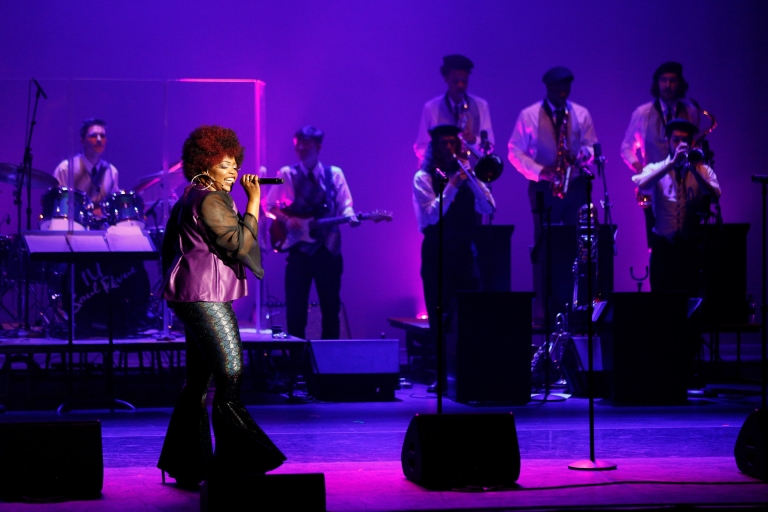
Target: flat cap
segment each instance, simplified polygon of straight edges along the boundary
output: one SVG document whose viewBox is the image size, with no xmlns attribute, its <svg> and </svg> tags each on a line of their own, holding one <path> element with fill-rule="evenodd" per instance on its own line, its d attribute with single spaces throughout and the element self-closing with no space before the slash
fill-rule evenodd
<svg viewBox="0 0 768 512">
<path fill-rule="evenodd" d="M 551 69 L 546 72 L 541 80 L 548 85 L 563 80 L 569 80 L 573 81 L 574 77 L 573 73 L 567 68 L 562 66 L 558 66 Z"/>
</svg>

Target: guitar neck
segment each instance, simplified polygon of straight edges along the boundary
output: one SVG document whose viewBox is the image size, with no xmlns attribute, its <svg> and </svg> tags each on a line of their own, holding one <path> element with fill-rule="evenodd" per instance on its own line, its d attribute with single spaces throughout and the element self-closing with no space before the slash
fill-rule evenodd
<svg viewBox="0 0 768 512">
<path fill-rule="evenodd" d="M 313 220 L 310 224 L 310 228 L 314 228 L 327 227 L 347 223 L 349 223 L 349 217 L 343 216 L 338 217 L 325 218 Z M 363 215 L 358 215 L 359 220 L 366 220 L 367 216 Z"/>
</svg>

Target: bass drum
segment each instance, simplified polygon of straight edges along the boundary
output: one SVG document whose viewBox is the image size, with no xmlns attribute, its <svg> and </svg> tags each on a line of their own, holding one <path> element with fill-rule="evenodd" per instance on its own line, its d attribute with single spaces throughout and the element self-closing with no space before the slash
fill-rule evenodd
<svg viewBox="0 0 768 512">
<path fill-rule="evenodd" d="M 142 260 L 129 261 L 108 262 L 104 261 L 87 264 L 77 264 L 73 266 L 75 274 L 74 294 L 69 292 L 69 271 L 64 277 L 64 303 L 65 311 L 69 312 L 70 301 L 74 299 L 75 336 L 79 339 L 90 337 L 108 337 L 109 317 L 109 300 L 108 289 L 112 297 L 112 311 L 113 335 L 121 337 L 134 335 L 147 326 L 147 316 L 150 300 L 150 281 Z"/>
<path fill-rule="evenodd" d="M 138 225 L 142 230 L 145 226 L 144 205 L 143 199 L 139 195 L 132 191 L 128 192 L 124 190 L 112 194 L 103 204 L 103 210 L 110 225 L 115 225 L 124 223 L 128 223 Z"/>
<path fill-rule="evenodd" d="M 85 193 L 77 190 L 70 191 L 67 187 L 55 187 L 50 189 L 41 197 L 42 209 L 39 226 L 41 230 L 66 231 L 68 228 L 69 193 L 72 192 L 74 197 L 74 230 L 78 231 L 86 229 L 90 222 L 90 218 L 93 211 L 93 205 Z"/>
</svg>

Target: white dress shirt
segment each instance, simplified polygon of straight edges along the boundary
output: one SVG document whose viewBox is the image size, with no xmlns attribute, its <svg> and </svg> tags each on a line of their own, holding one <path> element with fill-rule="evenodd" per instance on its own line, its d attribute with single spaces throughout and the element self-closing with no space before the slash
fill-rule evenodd
<svg viewBox="0 0 768 512">
<path fill-rule="evenodd" d="M 76 170 L 74 174 L 74 188 L 86 193 L 93 203 L 100 203 L 119 190 L 118 181 L 118 171 L 114 166 L 103 160 L 97 164 L 101 166 L 108 166 L 99 183 L 93 183 L 91 175 L 94 165 L 80 153 L 72 158 L 73 164 Z M 69 159 L 62 161 L 55 169 L 53 175 L 58 181 L 61 187 L 69 187 Z"/>
<path fill-rule="evenodd" d="M 677 232 L 681 231 L 685 228 L 684 223 L 687 217 L 687 208 L 690 201 L 699 199 L 707 192 L 692 173 L 696 172 L 701 179 L 707 183 L 717 198 L 721 195 L 721 190 L 716 176 L 712 168 L 700 162 L 693 171 L 688 172 L 682 185 L 678 183 L 676 176 L 677 170 L 666 173 L 656 184 L 650 187 L 641 189 L 642 193 L 652 195 L 652 207 L 656 220 L 652 231 L 671 240 Z M 645 166 L 642 172 L 631 177 L 632 181 L 637 185 L 669 164 L 674 156 L 670 155 L 665 160 Z"/>
<path fill-rule="evenodd" d="M 637 151 L 639 148 L 642 159 L 646 161 L 648 155 L 647 146 L 648 123 L 654 108 L 654 100 L 639 106 L 632 114 L 630 122 L 621 145 L 621 154 L 623 161 L 634 171 L 633 164 L 639 162 L 637 155 Z M 688 118 L 695 126 L 700 127 L 700 118 L 698 110 L 695 106 L 688 102 L 683 102 L 688 115 Z M 665 121 L 668 117 L 669 108 L 665 102 L 659 101 Z M 664 134 L 659 134 L 660 138 Z"/>
<path fill-rule="evenodd" d="M 301 172 L 308 176 L 311 171 L 320 185 L 326 192 L 325 167 L 319 161 L 312 171 L 307 170 L 303 164 L 299 164 L 299 170 L 294 166 L 285 166 L 279 170 L 278 176 L 284 180 L 283 184 L 270 187 L 266 202 L 266 211 L 270 212 L 274 207 L 281 208 L 286 207 L 293 203 L 295 197 L 294 193 L 293 177 L 297 172 Z M 342 170 L 335 166 L 330 166 L 333 184 L 336 190 L 336 211 L 330 212 L 331 216 L 342 216 L 349 217 L 354 216 L 353 201 L 349 188 Z"/>
<path fill-rule="evenodd" d="M 423 170 L 418 170 L 414 177 L 413 184 L 413 204 L 418 223 L 419 230 L 423 231 L 427 226 L 439 223 L 439 198 L 434 189 L 431 175 Z M 478 180 L 476 188 L 469 184 L 475 196 L 475 210 L 481 214 L 492 214 L 495 210 L 495 201 L 490 191 L 484 183 Z M 459 190 L 448 181 L 443 190 L 443 216 L 447 213 Z"/>
<path fill-rule="evenodd" d="M 423 108 L 419 127 L 416 140 L 413 147 L 415 153 L 420 163 L 424 158 L 426 150 L 431 140 L 429 130 L 441 123 L 437 120 L 440 106 L 445 100 L 445 93 L 426 102 Z M 472 132 L 477 138 L 476 142 L 472 145 L 475 150 L 479 151 L 480 132 L 484 130 L 487 132 L 489 142 L 493 145 L 495 140 L 490 117 L 489 107 L 487 101 L 479 97 L 473 95 L 467 94 L 468 98 L 476 103 L 478 109 L 479 119 L 479 127 L 472 127 Z M 451 102 L 452 107 L 456 105 Z"/>
<path fill-rule="evenodd" d="M 538 102 L 522 110 L 519 115 L 508 143 L 508 159 L 515 169 L 529 180 L 538 182 L 540 173 L 545 166 L 537 162 L 539 123 L 543 102 Z M 567 106 L 571 116 L 571 130 L 578 130 L 580 137 L 578 144 L 579 148 L 574 147 L 570 148 L 575 154 L 581 149 L 587 150 L 590 155 L 594 155 L 593 146 L 597 141 L 592 119 L 588 110 L 584 107 L 568 101 Z"/>
</svg>

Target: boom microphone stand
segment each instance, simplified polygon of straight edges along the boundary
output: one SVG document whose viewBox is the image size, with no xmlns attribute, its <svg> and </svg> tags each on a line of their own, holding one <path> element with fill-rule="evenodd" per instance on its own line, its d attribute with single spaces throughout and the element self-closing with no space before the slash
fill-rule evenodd
<svg viewBox="0 0 768 512">
<path fill-rule="evenodd" d="M 443 383 L 444 372 L 443 361 L 444 357 L 443 352 L 444 345 L 443 334 L 443 319 L 442 312 L 443 306 L 442 302 L 443 250 L 443 193 L 445 185 L 448 181 L 447 175 L 437 167 L 434 172 L 438 182 L 438 250 L 437 272 L 438 276 L 436 313 L 437 319 L 437 352 L 436 356 L 437 372 L 437 383 L 436 387 L 437 399 L 437 414 L 442 414 L 442 405 Z"/>
<path fill-rule="evenodd" d="M 38 82 L 33 77 L 31 80 L 29 93 L 31 96 L 31 87 L 33 82 L 36 88 L 34 107 L 30 123 L 27 129 L 22 169 L 18 176 L 17 185 L 14 191 L 14 201 L 17 207 L 17 230 L 18 240 L 21 240 L 22 226 L 22 196 L 25 183 L 27 191 L 26 229 L 31 231 L 31 204 L 32 154 L 31 142 L 36 121 L 36 114 L 40 97 L 47 99 L 47 96 Z M 23 254 L 19 254 L 19 260 L 21 265 L 20 274 L 22 282 L 17 291 L 17 301 L 19 324 L 25 330 L 29 330 L 29 292 L 28 288 L 29 278 L 30 262 L 25 260 Z M 22 308 L 24 311 L 22 316 Z"/>
<path fill-rule="evenodd" d="M 606 178 L 605 167 L 606 158 L 602 155 L 601 146 L 599 143 L 595 143 L 593 147 L 594 153 L 594 159 L 598 175 L 602 178 L 603 190 L 603 198 L 601 201 L 601 205 L 604 210 L 604 219 L 603 224 L 608 226 L 610 235 L 612 240 L 613 254 L 617 256 L 617 248 L 613 230 L 612 213 L 611 213 L 613 205 L 610 201 Z"/>
<path fill-rule="evenodd" d="M 568 465 L 568 469 L 581 470 L 611 470 L 617 468 L 616 464 L 595 459 L 594 422 L 594 382 L 593 359 L 593 331 L 594 315 L 592 254 L 593 248 L 593 234 L 594 226 L 592 220 L 592 182 L 596 176 L 585 166 L 581 170 L 581 174 L 585 177 L 587 186 L 587 206 L 588 210 L 587 221 L 587 271 L 588 277 L 587 281 L 588 313 L 587 323 L 588 329 L 588 378 L 589 400 L 589 422 L 590 456 L 589 460 L 581 460 Z M 599 152 L 599 145 L 595 152 Z"/>
</svg>

